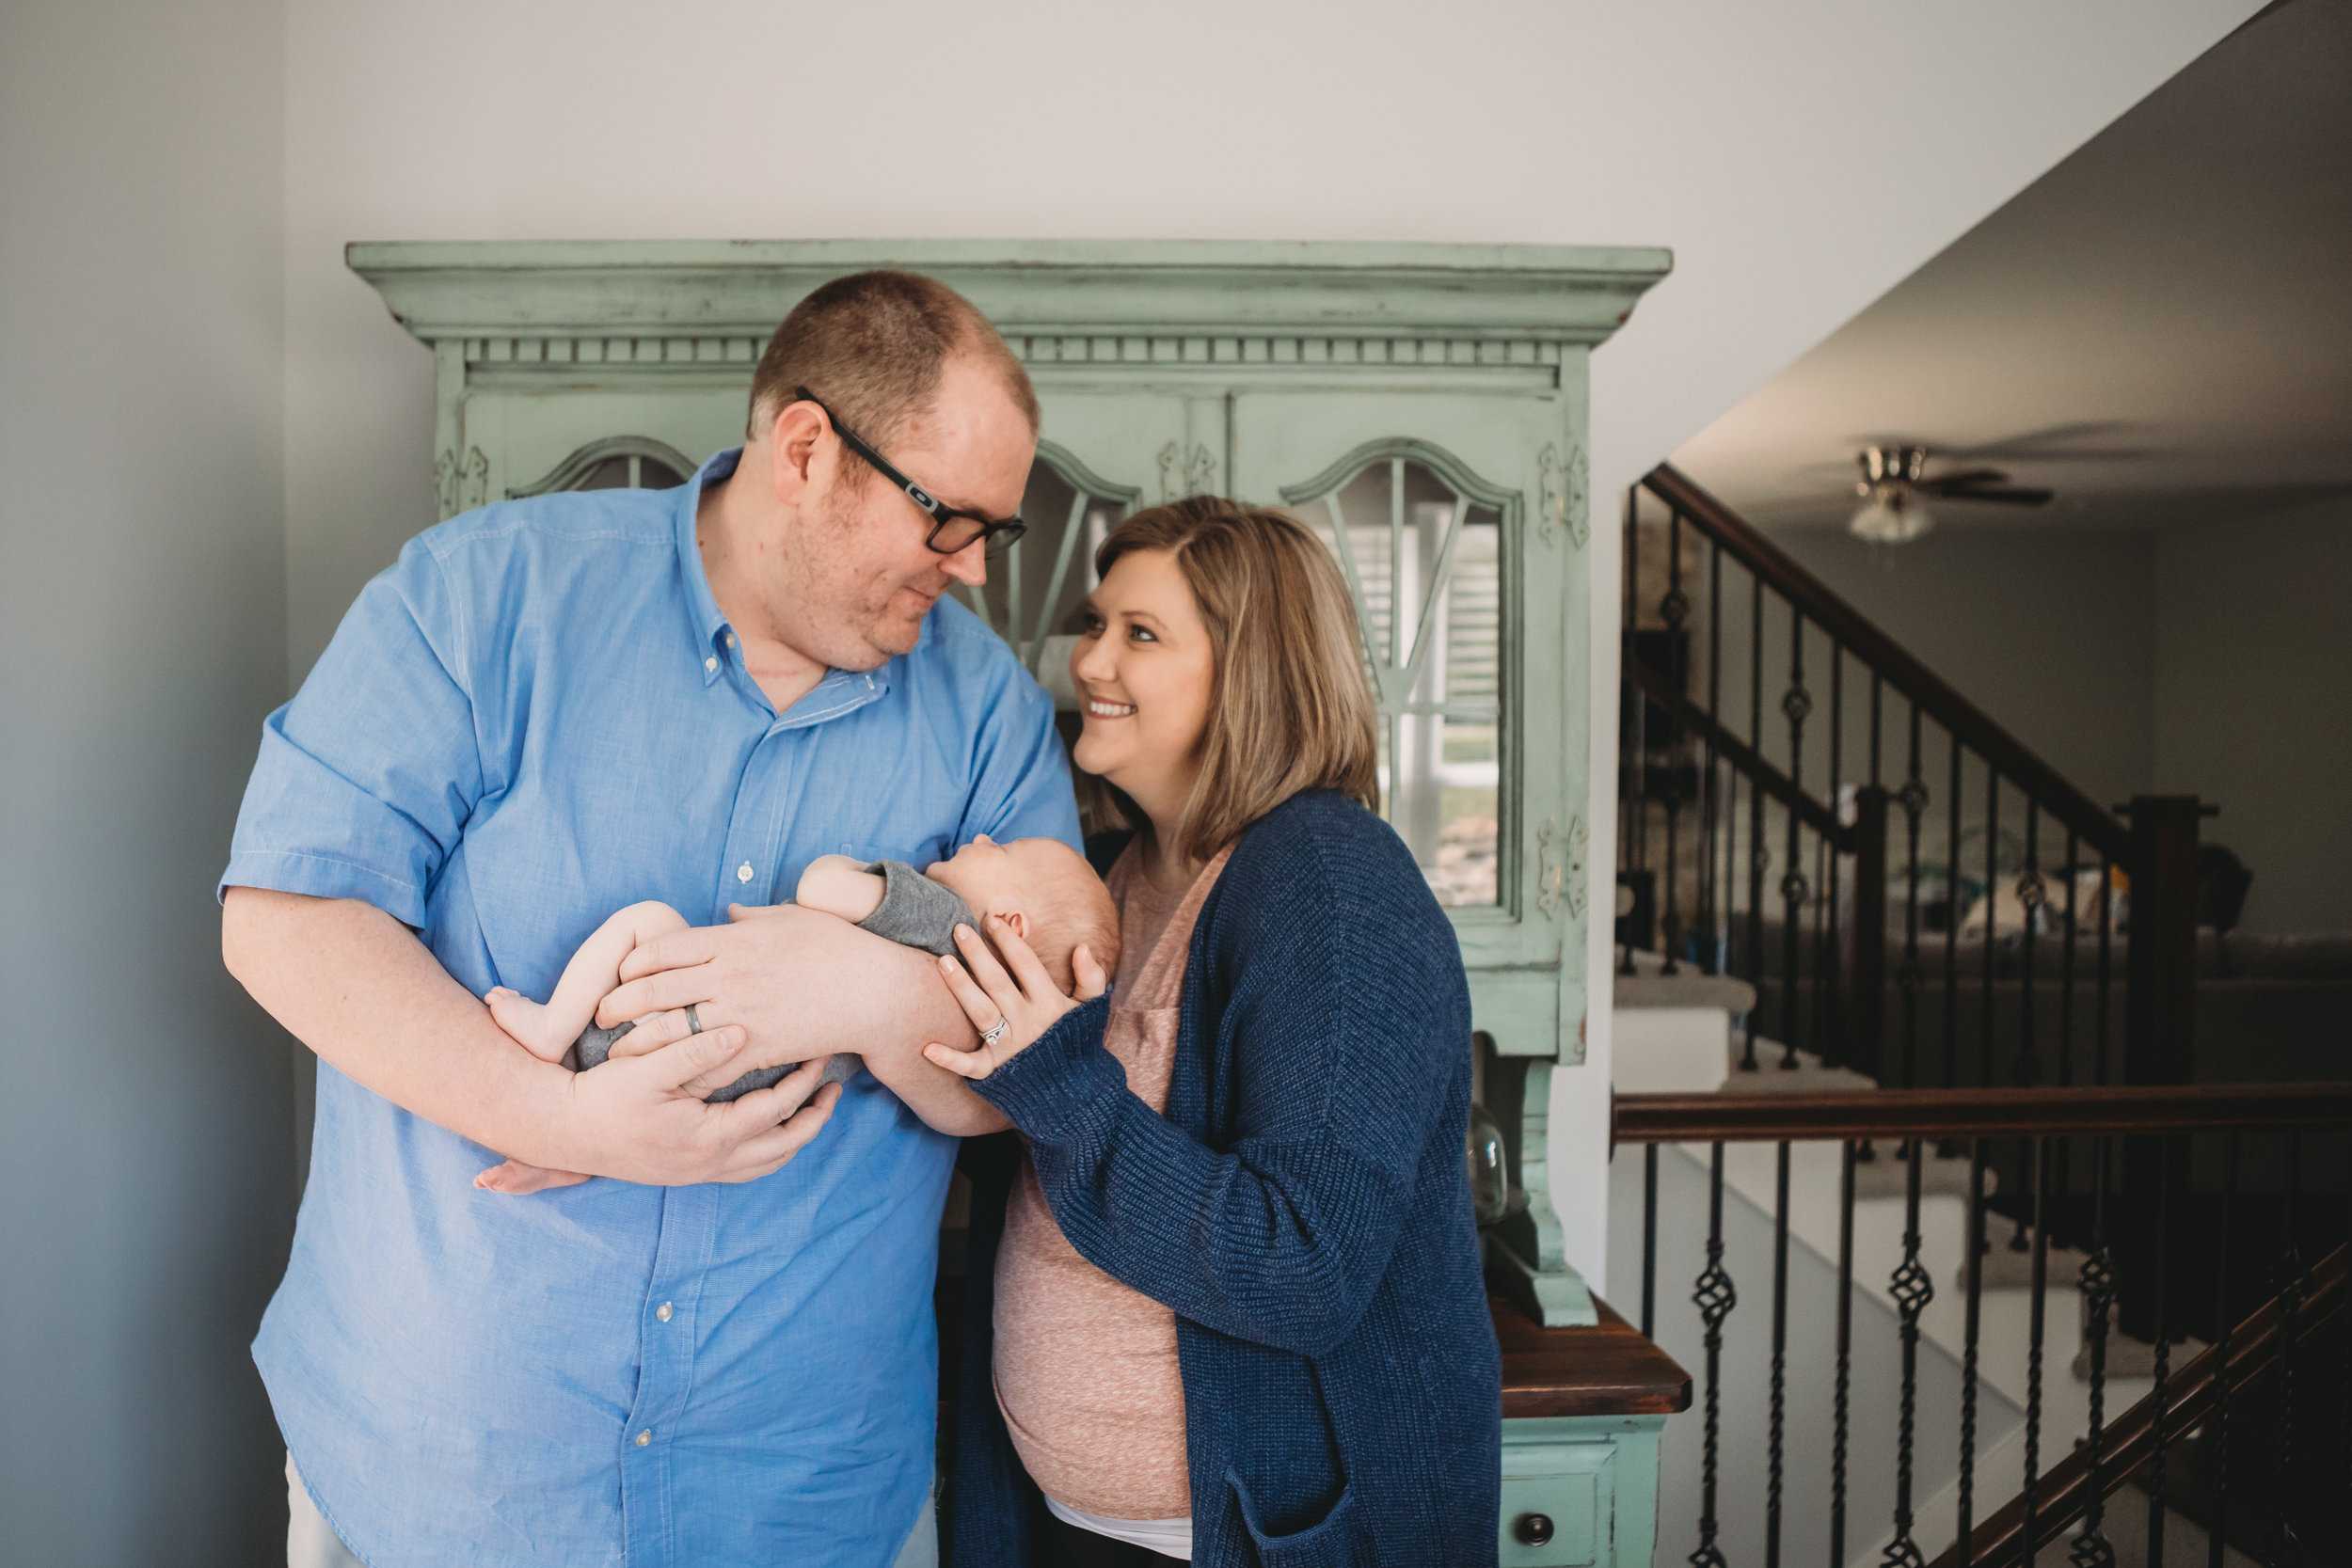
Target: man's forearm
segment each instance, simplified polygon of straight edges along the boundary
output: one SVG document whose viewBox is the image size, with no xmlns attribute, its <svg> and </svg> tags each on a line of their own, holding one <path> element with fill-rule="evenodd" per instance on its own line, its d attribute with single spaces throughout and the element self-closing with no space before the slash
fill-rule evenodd
<svg viewBox="0 0 2352 1568">
<path fill-rule="evenodd" d="M 234 887 L 228 891 L 223 912 L 223 955 L 229 970 L 276 1020 L 339 1071 L 408 1111 L 492 1148 L 532 1164 L 568 1168 L 580 1151 L 563 1147 L 570 1072 L 536 1059 L 497 1027 L 483 1004 L 453 980 L 408 928 L 366 902 L 317 898 L 263 889 Z"/>
</svg>

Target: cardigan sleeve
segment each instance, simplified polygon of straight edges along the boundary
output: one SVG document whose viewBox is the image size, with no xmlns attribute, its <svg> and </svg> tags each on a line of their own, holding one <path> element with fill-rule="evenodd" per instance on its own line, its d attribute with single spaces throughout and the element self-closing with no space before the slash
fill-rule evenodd
<svg viewBox="0 0 2352 1568">
<path fill-rule="evenodd" d="M 1221 1074 L 1232 1133 L 1213 1148 L 1170 1123 L 1127 1089 L 1122 1068 L 1101 1047 L 1107 1000 L 1084 1005 L 976 1087 L 1027 1134 L 1042 1189 L 1067 1238 L 1089 1262 L 1198 1323 L 1241 1339 L 1311 1355 L 1325 1354 L 1350 1333 L 1383 1279 L 1420 1179 L 1449 1075 L 1467 1071 L 1470 1020 L 1457 942 L 1404 847 L 1378 818 L 1333 797 L 1312 809 L 1278 812 L 1244 837 L 1196 932 L 1187 1031 L 1215 1031 L 1190 1048 L 1210 1052 L 1213 1076 Z"/>
</svg>

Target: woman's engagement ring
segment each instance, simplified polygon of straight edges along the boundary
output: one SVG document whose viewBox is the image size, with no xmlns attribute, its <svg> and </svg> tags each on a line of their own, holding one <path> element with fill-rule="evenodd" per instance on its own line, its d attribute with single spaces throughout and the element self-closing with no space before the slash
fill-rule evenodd
<svg viewBox="0 0 2352 1568">
<path fill-rule="evenodd" d="M 993 1048 L 1009 1028 L 1009 1020 L 1000 1014 L 998 1021 L 981 1033 L 979 1037 L 982 1048 Z"/>
</svg>

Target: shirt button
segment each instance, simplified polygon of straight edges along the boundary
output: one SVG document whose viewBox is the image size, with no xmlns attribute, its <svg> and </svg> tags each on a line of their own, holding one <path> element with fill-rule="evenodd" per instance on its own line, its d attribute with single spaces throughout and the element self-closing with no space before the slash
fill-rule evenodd
<svg viewBox="0 0 2352 1568">
<path fill-rule="evenodd" d="M 724 641 L 728 647 L 733 648 L 739 646 L 736 634 L 729 632 L 725 635 Z"/>
<path fill-rule="evenodd" d="M 663 1323 L 670 1322 L 674 1314 L 673 1305 L 667 1301 L 658 1307 L 655 1314 L 658 1320 Z"/>
<path fill-rule="evenodd" d="M 715 655 L 706 658 L 706 672 L 715 672 L 718 666 L 718 660 Z"/>
<path fill-rule="evenodd" d="M 641 1432 L 636 1435 L 634 1441 L 636 1446 L 642 1448 L 648 1447 L 652 1435 L 649 1429 Z"/>
<path fill-rule="evenodd" d="M 738 867 L 736 874 L 739 883 L 748 883 L 753 878 L 755 874 L 753 866 L 749 862 L 745 862 Z"/>
</svg>

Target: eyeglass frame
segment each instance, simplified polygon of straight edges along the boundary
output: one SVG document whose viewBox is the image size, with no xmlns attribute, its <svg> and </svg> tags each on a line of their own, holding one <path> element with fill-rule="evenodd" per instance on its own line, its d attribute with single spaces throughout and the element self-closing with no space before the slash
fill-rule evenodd
<svg viewBox="0 0 2352 1568">
<path fill-rule="evenodd" d="M 993 520 L 978 513 L 948 506 L 892 465 L 874 448 L 845 426 L 825 404 L 803 387 L 795 388 L 795 400 L 808 403 L 818 408 L 846 447 L 898 489 L 934 522 L 925 541 L 926 547 L 937 554 L 954 555 L 981 543 L 984 555 L 995 555 L 1024 536 L 1027 526 L 1019 515 Z M 960 518 L 978 525 L 979 531 L 961 545 L 948 548 L 937 543 L 942 532 Z"/>
</svg>

